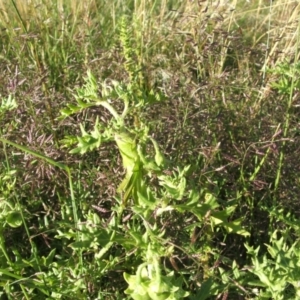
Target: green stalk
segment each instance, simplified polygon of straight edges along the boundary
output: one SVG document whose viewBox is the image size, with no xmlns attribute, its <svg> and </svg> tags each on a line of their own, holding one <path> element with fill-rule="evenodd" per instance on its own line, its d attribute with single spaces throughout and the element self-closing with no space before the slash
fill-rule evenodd
<svg viewBox="0 0 300 300">
<path fill-rule="evenodd" d="M 0 137 L 0 141 L 4 144 L 8 144 L 22 151 L 30 154 L 36 157 L 44 160 L 50 164 L 66 171 L 69 169 L 67 166 L 54 160 L 49 157 L 46 156 L 31 149 L 13 142 L 4 138 Z"/>
<path fill-rule="evenodd" d="M 16 5 L 14 0 L 11 0 L 12 5 L 13 5 L 16 12 L 21 23 L 23 28 L 26 33 L 27 35 L 28 33 L 28 32 L 25 25 L 23 18 L 22 18 L 18 9 Z"/>
<path fill-rule="evenodd" d="M 113 107 L 106 101 L 99 101 L 98 100 L 97 105 L 100 105 L 107 109 L 116 120 L 118 123 L 122 123 L 122 119 L 123 120 L 121 117 Z"/>
<path fill-rule="evenodd" d="M 154 263 L 153 263 L 154 265 L 156 276 L 155 280 L 159 288 L 161 287 L 161 271 L 159 263 L 157 258 L 154 258 Z"/>
<path fill-rule="evenodd" d="M 12 262 L 9 257 L 6 251 L 5 247 L 3 233 L 1 229 L 0 236 L 0 248 L 2 251 L 9 265 L 13 264 L 12 263 Z"/>
<path fill-rule="evenodd" d="M 143 268 L 144 268 L 149 264 L 146 262 L 144 263 L 143 263 L 138 267 L 136 275 L 137 277 L 136 276 L 137 280 L 137 284 L 141 284 L 142 280 L 142 272 Z"/>
</svg>

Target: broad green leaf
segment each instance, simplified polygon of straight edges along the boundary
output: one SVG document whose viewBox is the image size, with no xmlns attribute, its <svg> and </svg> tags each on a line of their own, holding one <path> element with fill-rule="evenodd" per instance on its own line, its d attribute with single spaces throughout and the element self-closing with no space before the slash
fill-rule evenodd
<svg viewBox="0 0 300 300">
<path fill-rule="evenodd" d="M 235 260 L 234 259 L 232 266 L 232 268 L 235 279 L 239 279 L 241 275 L 239 271 L 238 265 L 237 264 Z"/>
<path fill-rule="evenodd" d="M 157 142 L 152 138 L 151 139 L 151 140 L 153 144 L 155 151 L 155 161 L 158 166 L 160 166 L 164 164 L 165 160 L 165 159 L 160 150 Z"/>
<path fill-rule="evenodd" d="M 114 137 L 118 147 L 123 160 L 123 167 L 127 169 L 128 168 L 129 168 L 133 169 L 136 163 L 139 159 L 139 157 L 137 151 L 137 146 L 135 141 L 133 137 L 128 133 L 124 131 L 123 132 L 117 133 L 116 133 Z"/>
<path fill-rule="evenodd" d="M 9 226 L 16 228 L 22 225 L 22 216 L 20 212 L 16 211 L 10 211 L 6 216 L 6 220 Z"/>
<path fill-rule="evenodd" d="M 56 253 L 56 248 L 52 249 L 47 257 L 42 256 L 44 257 L 42 257 L 43 264 L 45 267 L 49 267 L 50 265 L 53 261 L 54 257 Z"/>
<path fill-rule="evenodd" d="M 95 258 L 97 259 L 101 259 L 106 252 L 107 254 L 107 251 L 111 248 L 114 243 L 115 242 L 110 242 L 106 244 L 99 252 L 95 254 Z"/>
<path fill-rule="evenodd" d="M 156 211 L 156 215 L 159 216 L 163 213 L 166 212 L 174 210 L 174 207 L 172 206 L 165 206 L 167 207 L 158 208 Z"/>
<path fill-rule="evenodd" d="M 124 179 L 121 183 L 118 188 L 118 192 L 124 192 L 123 199 L 123 203 L 126 204 L 130 196 L 134 196 L 133 197 L 136 203 L 137 201 L 137 193 L 141 184 L 142 176 L 142 171 L 143 173 L 142 167 L 137 150 L 137 146 L 135 141 L 133 137 L 128 133 L 123 131 L 123 132 L 115 134 L 115 140 L 119 149 L 123 162 L 123 166 L 126 170 L 126 174 Z"/>
<path fill-rule="evenodd" d="M 209 297 L 213 295 L 211 292 L 211 291 L 213 284 L 213 280 L 214 279 L 210 278 L 209 279 L 202 283 L 200 288 L 201 289 L 197 291 L 196 295 L 191 297 L 190 299 L 193 300 L 205 300 Z"/>
<path fill-rule="evenodd" d="M 222 224 L 222 226 L 226 229 L 228 233 L 234 233 L 239 234 L 246 237 L 246 236 L 250 236 L 250 233 L 243 229 L 241 224 L 242 220 L 242 218 L 234 220 L 235 221 L 229 222 L 228 222 L 222 218 L 215 218 L 212 215 L 211 220 L 215 223 L 213 224 L 218 225 Z"/>
<path fill-rule="evenodd" d="M 138 197 L 138 203 L 142 206 L 152 210 L 155 209 L 156 205 L 155 199 L 151 193 L 152 192 L 148 190 L 148 194 L 147 191 L 142 193 L 138 191 L 137 193 Z"/>
</svg>

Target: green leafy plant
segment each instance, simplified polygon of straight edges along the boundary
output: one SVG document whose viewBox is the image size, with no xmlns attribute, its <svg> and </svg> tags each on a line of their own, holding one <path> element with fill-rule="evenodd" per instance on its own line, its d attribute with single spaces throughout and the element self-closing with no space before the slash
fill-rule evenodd
<svg viewBox="0 0 300 300">
<path fill-rule="evenodd" d="M 92 107 L 100 106 L 109 111 L 112 118 L 105 124 L 96 119 L 93 130 L 89 132 L 80 124 L 82 136 L 77 138 L 77 147 L 70 152 L 83 154 L 93 150 L 107 142 L 114 141 L 122 158 L 122 165 L 125 171 L 125 176 L 117 190 L 120 196 L 117 200 L 120 206 L 113 208 L 116 212 L 116 219 L 112 219 L 111 226 L 121 227 L 120 222 L 124 209 L 131 209 L 134 214 L 134 221 L 142 224 L 143 235 L 139 234 L 132 227 L 129 233 L 133 240 L 125 242 L 113 233 L 102 248 L 107 250 L 114 242 L 126 248 L 132 243 L 138 247 L 140 254 L 144 261 L 137 269 L 136 276 L 125 273 L 124 277 L 130 286 L 125 292 L 135 299 L 140 299 L 144 297 L 151 299 L 179 299 L 188 295 L 181 287 L 182 278 L 175 279 L 172 272 L 165 271 L 166 275 L 162 274 L 159 259 L 165 256 L 164 243 L 168 242 L 164 238 L 164 232 L 152 233 L 157 224 L 153 216 L 154 211 L 157 217 L 175 211 L 182 213 L 191 213 L 197 217 L 200 223 L 204 224 L 208 222 L 211 227 L 210 234 L 219 228 L 225 229 L 228 234 L 234 233 L 246 236 L 250 234 L 241 226 L 242 218 L 229 222 L 228 218 L 235 212 L 235 205 L 222 209 L 215 196 L 211 193 L 199 192 L 197 187 L 189 187 L 186 178 L 190 169 L 189 165 L 182 167 L 178 166 L 173 172 L 166 174 L 166 168 L 170 167 L 171 162 L 167 162 L 157 142 L 150 134 L 150 128 L 142 117 L 144 109 L 155 101 L 161 101 L 162 97 L 158 93 L 145 91 L 135 61 L 135 53 L 129 49 L 131 45 L 129 33 L 125 27 L 127 23 L 122 20 L 120 37 L 123 47 L 125 62 L 125 66 L 130 82 L 126 85 L 113 80 L 111 85 L 103 83 L 99 86 L 95 77 L 88 71 L 84 86 L 78 89 L 75 98 L 78 104 L 70 104 L 60 112 L 64 118 Z M 65 146 L 74 144 L 74 137 L 69 136 L 62 140 Z M 85 245 L 91 246 L 96 244 L 89 239 L 84 242 L 79 242 L 78 247 Z M 205 247 L 208 254 L 212 247 L 211 243 L 207 242 Z M 152 178 L 157 178 L 158 184 L 150 184 Z M 207 259 L 205 269 L 209 269 L 209 261 Z M 100 90 L 102 96 L 97 96 Z M 211 275 L 208 271 L 207 278 Z M 129 119 L 134 120 L 132 124 Z"/>
<path fill-rule="evenodd" d="M 168 300 L 183 299 L 190 294 L 182 289 L 182 279 L 174 280 L 174 272 L 169 273 L 168 275 L 164 276 L 160 273 L 159 264 L 157 263 L 155 264 L 143 264 L 138 267 L 136 275 L 130 275 L 125 272 L 124 277 L 129 286 L 125 291 L 125 294 L 131 295 L 132 299 L 139 300 L 139 299 Z"/>
<path fill-rule="evenodd" d="M 298 242 L 296 242 L 291 245 L 290 246 L 285 237 L 278 238 L 279 232 L 274 231 L 270 239 L 271 244 L 267 245 L 268 255 L 264 254 L 261 258 L 259 254 L 260 247 L 255 249 L 247 245 L 245 245 L 252 258 L 253 267 L 248 270 L 259 278 L 259 281 L 252 282 L 253 285 L 262 286 L 258 293 L 259 299 L 266 299 L 270 298 L 278 300 L 283 299 L 294 299 L 300 296 L 299 284 L 300 280 L 299 263 L 299 255 L 300 255 Z"/>
</svg>

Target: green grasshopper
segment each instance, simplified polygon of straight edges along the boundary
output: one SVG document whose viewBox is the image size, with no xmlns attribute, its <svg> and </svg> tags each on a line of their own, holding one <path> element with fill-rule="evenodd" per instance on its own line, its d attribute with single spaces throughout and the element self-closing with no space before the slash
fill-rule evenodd
<svg viewBox="0 0 300 300">
<path fill-rule="evenodd" d="M 126 173 L 125 177 L 121 183 L 118 188 L 118 192 L 121 193 L 123 192 L 123 203 L 125 206 L 131 195 L 135 202 L 138 203 L 137 194 L 141 185 L 143 173 L 143 164 L 140 159 L 137 149 L 137 144 L 134 137 L 133 137 L 128 133 L 124 131 L 115 134 L 114 138 L 116 142 L 123 160 L 123 166 L 126 170 Z"/>
</svg>

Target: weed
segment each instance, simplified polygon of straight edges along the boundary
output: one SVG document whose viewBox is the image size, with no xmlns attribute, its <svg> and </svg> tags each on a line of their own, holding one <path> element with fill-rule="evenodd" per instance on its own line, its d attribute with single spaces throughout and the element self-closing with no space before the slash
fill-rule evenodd
<svg viewBox="0 0 300 300">
<path fill-rule="evenodd" d="M 299 295 L 298 260 L 299 218 L 298 141 L 299 95 L 299 3 L 295 1 L 113 1 L 105 3 L 96 0 L 84 1 L 39 1 L 1 0 L 0 5 L 0 67 L 0 126 L 1 156 L 0 175 L 0 248 L 1 272 L 0 289 L 1 299 L 165 299 L 296 299 Z"/>
</svg>

